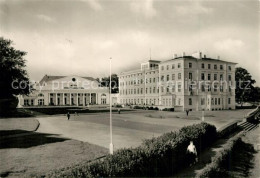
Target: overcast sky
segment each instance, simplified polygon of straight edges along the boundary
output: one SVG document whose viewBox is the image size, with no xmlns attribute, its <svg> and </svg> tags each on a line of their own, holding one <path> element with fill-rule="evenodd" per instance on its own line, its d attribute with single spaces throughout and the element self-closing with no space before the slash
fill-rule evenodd
<svg viewBox="0 0 260 178">
<path fill-rule="evenodd" d="M 259 50 L 259 1 L 193 1 L 147 0 L 126 1 L 120 0 L 24 0 L 0 0 L 0 35 L 13 41 L 16 48 L 27 52 L 27 67 L 30 79 L 39 81 L 45 74 L 52 75 L 71 75 L 101 77 L 109 74 L 109 58 L 113 57 L 113 71 L 116 73 L 140 67 L 140 62 L 150 59 L 150 48 L 151 50 L 151 58 L 155 60 L 163 60 L 170 59 L 176 53 L 181 56 L 182 52 L 189 54 L 197 51 L 201 51 L 210 57 L 215 58 L 219 55 L 221 59 L 236 62 L 241 66 L 247 69 L 257 81 L 257 85 L 260 86 L 260 78 L 259 71 L 260 67 Z"/>
</svg>

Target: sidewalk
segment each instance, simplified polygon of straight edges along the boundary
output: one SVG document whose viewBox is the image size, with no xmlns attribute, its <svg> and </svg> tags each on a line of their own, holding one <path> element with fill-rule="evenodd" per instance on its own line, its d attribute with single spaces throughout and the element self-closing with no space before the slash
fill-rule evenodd
<svg viewBox="0 0 260 178">
<path fill-rule="evenodd" d="M 206 149 L 200 154 L 198 158 L 198 162 L 194 165 L 185 169 L 181 170 L 180 172 L 173 176 L 176 177 L 181 177 L 179 178 L 186 177 L 196 177 L 196 176 L 205 166 L 211 162 L 211 158 L 215 156 L 216 154 L 228 140 L 236 134 L 237 134 L 236 132 L 235 134 L 231 134 L 231 135 L 225 138 L 218 139 L 211 147 Z"/>
</svg>

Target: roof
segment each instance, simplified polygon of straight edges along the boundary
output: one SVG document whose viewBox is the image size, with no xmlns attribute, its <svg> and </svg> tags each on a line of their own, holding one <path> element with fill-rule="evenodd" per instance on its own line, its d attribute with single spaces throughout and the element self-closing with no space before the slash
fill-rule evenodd
<svg viewBox="0 0 260 178">
<path fill-rule="evenodd" d="M 183 59 L 196 59 L 197 60 L 199 59 L 192 56 L 181 56 L 183 57 L 178 57 L 171 59 L 163 61 L 162 62 L 162 63 L 172 61 L 170 60 Z M 228 63 L 238 64 L 237 63 L 226 61 L 217 59 L 209 58 L 205 58 L 205 57 L 201 59 L 198 60 L 202 60 L 216 61 Z"/>
<path fill-rule="evenodd" d="M 68 76 L 50 76 L 46 75 L 41 79 L 40 84 L 44 83 L 42 82 L 47 82 L 59 79 L 66 77 Z M 91 77 L 81 77 L 88 80 L 96 81 L 97 80 Z"/>
</svg>

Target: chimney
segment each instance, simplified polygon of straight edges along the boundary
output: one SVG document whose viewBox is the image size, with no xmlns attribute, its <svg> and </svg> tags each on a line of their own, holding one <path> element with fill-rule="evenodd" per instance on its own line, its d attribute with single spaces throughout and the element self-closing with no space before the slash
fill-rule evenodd
<svg viewBox="0 0 260 178">
<path fill-rule="evenodd" d="M 174 54 L 174 58 L 177 58 L 177 54 Z"/>
<path fill-rule="evenodd" d="M 204 55 L 204 58 L 206 58 L 206 55 Z"/>
<path fill-rule="evenodd" d="M 183 52 L 183 58 L 185 56 L 185 52 Z"/>
<path fill-rule="evenodd" d="M 199 52 L 199 58 L 202 59 L 202 52 Z"/>
<path fill-rule="evenodd" d="M 218 56 L 218 60 L 220 60 L 220 56 Z"/>
</svg>

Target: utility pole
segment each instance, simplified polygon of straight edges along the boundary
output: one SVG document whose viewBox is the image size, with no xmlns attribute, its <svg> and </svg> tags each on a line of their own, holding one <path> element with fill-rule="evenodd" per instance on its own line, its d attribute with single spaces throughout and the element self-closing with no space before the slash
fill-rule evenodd
<svg viewBox="0 0 260 178">
<path fill-rule="evenodd" d="M 111 66 L 112 58 L 110 57 L 110 144 L 109 148 L 110 148 L 109 150 L 110 154 L 113 154 L 113 144 L 112 140 L 113 142 L 112 137 L 112 97 L 111 93 L 112 94 L 111 90 L 112 92 L 111 83 L 112 83 L 111 80 Z"/>
</svg>

